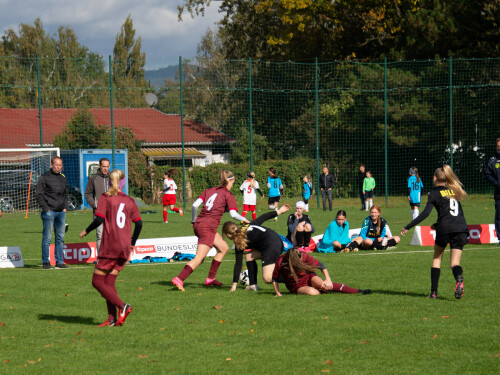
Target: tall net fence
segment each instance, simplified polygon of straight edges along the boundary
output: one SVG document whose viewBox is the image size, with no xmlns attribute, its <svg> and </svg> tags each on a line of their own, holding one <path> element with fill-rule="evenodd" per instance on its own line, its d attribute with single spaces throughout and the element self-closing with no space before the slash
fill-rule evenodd
<svg viewBox="0 0 500 375">
<path fill-rule="evenodd" d="M 105 61 L 93 55 L 84 59 L 0 58 L 0 148 L 60 147 L 61 151 L 78 149 L 95 150 L 95 157 L 104 155 L 101 150 L 110 150 L 111 160 L 115 149 L 127 149 L 129 192 L 152 202 L 160 202 L 163 170 L 174 168 L 178 173 L 174 176 L 185 204 L 207 187 L 216 183 L 220 163 L 227 163 L 242 183 L 248 170 L 254 170 L 258 181 L 265 187 L 268 168 L 275 167 L 285 186 L 285 196 L 297 199 L 301 194 L 301 177 L 308 175 L 316 189 L 323 166 L 327 165 L 336 178 L 335 197 L 352 197 L 358 194 L 357 170 L 363 162 L 376 180 L 376 196 L 402 196 L 406 194 L 409 167 L 417 167 L 424 184 L 424 191 L 431 185 L 434 170 L 445 163 L 451 165 L 470 193 L 487 193 L 491 188 L 481 176 L 486 160 L 494 153 L 495 139 L 499 136 L 500 82 L 500 59 L 457 59 L 368 63 L 345 61 L 302 63 L 253 60 L 180 59 L 174 75 L 153 88 L 144 76 L 144 61 Z M 89 168 L 72 169 L 73 163 L 65 163 L 65 174 L 79 175 L 74 183 L 83 191 Z"/>
</svg>

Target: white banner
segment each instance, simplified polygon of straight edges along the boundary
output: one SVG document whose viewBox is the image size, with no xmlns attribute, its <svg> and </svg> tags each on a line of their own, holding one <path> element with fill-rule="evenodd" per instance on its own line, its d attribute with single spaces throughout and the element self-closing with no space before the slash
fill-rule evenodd
<svg viewBox="0 0 500 375">
<path fill-rule="evenodd" d="M 196 254 L 198 239 L 196 236 L 190 236 L 186 237 L 173 237 L 149 239 L 138 239 L 135 246 L 134 251 L 130 256 L 130 260 L 142 259 L 147 256 L 154 257 L 161 257 L 172 258 L 176 252 L 184 254 L 187 253 L 192 254 Z M 213 246 L 207 255 L 212 257 L 216 255 L 217 251 Z"/>
<path fill-rule="evenodd" d="M 20 247 L 0 247 L 0 268 L 20 268 L 24 267 L 24 263 Z"/>
</svg>

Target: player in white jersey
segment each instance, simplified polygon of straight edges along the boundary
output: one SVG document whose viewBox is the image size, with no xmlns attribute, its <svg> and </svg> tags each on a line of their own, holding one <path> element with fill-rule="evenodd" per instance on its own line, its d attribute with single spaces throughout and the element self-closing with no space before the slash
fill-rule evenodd
<svg viewBox="0 0 500 375">
<path fill-rule="evenodd" d="M 264 196 L 259 187 L 259 183 L 255 179 L 255 172 L 248 172 L 247 175 L 248 179 L 240 186 L 240 190 L 243 194 L 243 202 L 244 208 L 243 206 L 242 216 L 245 217 L 247 212 L 252 212 L 252 220 L 256 220 L 256 206 L 257 196 L 256 192 L 260 193 L 262 199 Z"/>
</svg>

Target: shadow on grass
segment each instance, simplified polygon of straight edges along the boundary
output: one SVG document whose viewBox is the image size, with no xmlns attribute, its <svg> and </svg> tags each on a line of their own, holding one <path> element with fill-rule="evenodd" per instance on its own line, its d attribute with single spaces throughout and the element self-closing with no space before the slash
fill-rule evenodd
<svg viewBox="0 0 500 375">
<path fill-rule="evenodd" d="M 99 322 L 95 322 L 93 318 L 88 317 L 76 316 L 61 315 L 45 314 L 39 314 L 38 317 L 39 320 L 58 321 L 65 323 L 72 324 L 78 324 L 95 325 L 99 324 Z"/>
<path fill-rule="evenodd" d="M 393 295 L 397 295 L 413 297 L 427 297 L 428 295 L 429 294 L 422 293 L 418 293 L 403 291 L 386 290 L 382 290 L 372 289 L 372 294 L 380 294 Z"/>
</svg>

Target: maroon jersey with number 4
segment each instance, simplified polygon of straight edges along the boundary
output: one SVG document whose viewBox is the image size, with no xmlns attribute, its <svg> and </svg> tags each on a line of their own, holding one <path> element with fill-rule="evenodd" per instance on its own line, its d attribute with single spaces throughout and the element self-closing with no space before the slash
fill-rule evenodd
<svg viewBox="0 0 500 375">
<path fill-rule="evenodd" d="M 98 206 L 95 215 L 105 219 L 99 253 L 99 257 L 114 259 L 123 258 L 128 259 L 130 255 L 131 245 L 131 221 L 135 222 L 141 219 L 137 206 L 134 200 L 120 191 L 117 196 L 109 196 L 103 193 L 98 201 Z"/>
<path fill-rule="evenodd" d="M 204 206 L 201 212 L 196 219 L 196 223 L 201 224 L 207 227 L 213 227 L 217 228 L 225 211 L 235 210 L 238 211 L 236 200 L 230 191 L 225 187 L 220 186 L 207 189 L 198 197 L 204 202 Z"/>
</svg>

